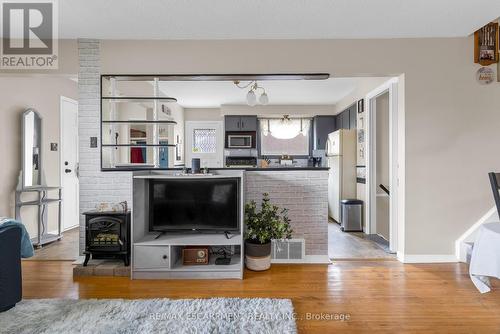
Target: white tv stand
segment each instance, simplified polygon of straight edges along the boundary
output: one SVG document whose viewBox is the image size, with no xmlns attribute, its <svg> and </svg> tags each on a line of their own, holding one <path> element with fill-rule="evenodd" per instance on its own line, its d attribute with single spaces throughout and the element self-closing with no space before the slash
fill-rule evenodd
<svg viewBox="0 0 500 334">
<path fill-rule="evenodd" d="M 176 175 L 177 171 L 157 172 L 135 172 L 133 178 L 133 206 L 132 229 L 132 265 L 131 279 L 242 279 L 244 266 L 243 255 L 243 208 L 244 204 L 243 191 L 243 171 L 221 170 L 212 175 L 186 176 Z M 229 178 L 239 178 L 240 204 L 239 221 L 240 233 L 230 234 L 228 239 L 224 233 L 166 233 L 158 237 L 159 232 L 149 232 L 148 214 L 149 196 L 148 188 L 150 179 L 179 178 L 187 178 L 191 180 L 195 178 Z M 219 255 L 209 255 L 209 265 L 183 265 L 182 250 L 184 246 L 206 246 L 215 249 L 222 247 L 230 248 L 233 254 L 229 265 L 216 265 L 215 260 Z"/>
</svg>

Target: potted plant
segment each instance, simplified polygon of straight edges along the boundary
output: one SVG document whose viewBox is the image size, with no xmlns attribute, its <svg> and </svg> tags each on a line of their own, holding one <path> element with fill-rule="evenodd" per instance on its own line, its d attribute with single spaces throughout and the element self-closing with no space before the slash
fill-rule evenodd
<svg viewBox="0 0 500 334">
<path fill-rule="evenodd" d="M 279 207 L 271 203 L 268 194 L 264 192 L 261 205 L 259 210 L 255 201 L 248 202 L 245 207 L 245 222 L 246 226 L 245 235 L 245 261 L 248 269 L 258 271 L 270 269 L 271 261 L 271 240 L 276 239 L 290 239 L 293 231 L 290 225 L 290 220 L 288 217 L 288 209 Z"/>
</svg>

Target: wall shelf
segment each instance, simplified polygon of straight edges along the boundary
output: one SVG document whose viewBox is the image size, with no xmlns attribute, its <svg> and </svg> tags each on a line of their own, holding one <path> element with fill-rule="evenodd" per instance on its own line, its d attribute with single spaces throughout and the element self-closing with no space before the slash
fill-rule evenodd
<svg viewBox="0 0 500 334">
<path fill-rule="evenodd" d="M 105 147 L 174 147 L 177 145 L 171 144 L 103 144 L 100 146 Z"/>
<path fill-rule="evenodd" d="M 147 102 L 151 101 L 170 102 L 177 102 L 177 99 L 172 97 L 128 97 L 122 96 L 118 97 L 102 96 L 101 98 L 104 100 L 108 100 L 108 101 L 117 103 L 122 102 Z"/>
<path fill-rule="evenodd" d="M 101 154 L 101 170 L 119 170 L 119 166 L 126 164 L 133 169 L 138 164 L 142 164 L 141 169 L 147 168 L 154 169 L 173 167 L 177 158 L 179 132 L 183 134 L 183 129 L 179 131 L 182 121 L 178 111 L 177 99 L 163 94 L 160 88 L 158 77 L 150 77 L 144 80 L 128 80 L 119 74 L 111 76 L 101 76 L 101 138 L 100 142 Z M 142 137 L 141 143 L 137 141 L 141 140 L 137 136 Z M 133 150 L 128 148 L 139 148 Z"/>
<path fill-rule="evenodd" d="M 103 120 L 102 123 L 105 124 L 177 124 L 177 122 L 176 121 L 162 120 L 155 121 L 149 120 Z"/>
</svg>

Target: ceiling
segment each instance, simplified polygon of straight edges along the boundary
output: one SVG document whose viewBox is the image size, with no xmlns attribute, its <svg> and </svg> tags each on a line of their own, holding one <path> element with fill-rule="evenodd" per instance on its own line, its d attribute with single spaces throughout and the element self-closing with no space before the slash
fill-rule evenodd
<svg viewBox="0 0 500 334">
<path fill-rule="evenodd" d="M 269 105 L 332 105 L 336 103 L 355 89 L 358 83 L 362 78 L 332 78 L 325 80 L 281 80 L 259 81 L 259 85 L 264 87 L 269 97 Z M 160 83 L 160 89 L 166 96 L 175 97 L 180 105 L 186 108 L 218 108 L 222 105 L 246 105 L 246 95 L 249 89 L 241 89 L 237 87 L 230 81 L 164 81 Z M 248 82 L 241 82 L 242 86 Z"/>
<path fill-rule="evenodd" d="M 467 36 L 488 22 L 500 17 L 500 1 L 496 0 L 258 0 L 214 0 L 210 1 L 184 0 L 65 0 L 59 2 L 60 37 L 65 38 L 135 39 L 286 39 L 381 38 L 448 37 Z"/>
</svg>

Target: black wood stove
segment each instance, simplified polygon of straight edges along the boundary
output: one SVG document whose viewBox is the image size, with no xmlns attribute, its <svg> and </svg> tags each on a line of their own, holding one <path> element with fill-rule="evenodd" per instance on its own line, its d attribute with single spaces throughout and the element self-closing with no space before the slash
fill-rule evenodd
<svg viewBox="0 0 500 334">
<path fill-rule="evenodd" d="M 129 265 L 130 255 L 130 211 L 126 212 L 103 212 L 91 211 L 83 213 L 85 216 L 85 260 L 83 265 L 86 266 L 90 258 L 96 259 L 111 258 L 122 258 L 126 267 Z"/>
</svg>

